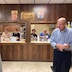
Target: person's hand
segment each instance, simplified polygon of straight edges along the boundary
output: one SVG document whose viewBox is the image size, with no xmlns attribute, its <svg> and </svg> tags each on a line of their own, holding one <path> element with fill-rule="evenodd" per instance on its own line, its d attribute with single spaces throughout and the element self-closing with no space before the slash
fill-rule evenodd
<svg viewBox="0 0 72 72">
<path fill-rule="evenodd" d="M 63 49 L 70 48 L 69 44 L 65 44 L 67 43 L 63 44 Z"/>
<path fill-rule="evenodd" d="M 40 38 L 44 38 L 44 36 L 40 36 Z"/>
<path fill-rule="evenodd" d="M 19 37 L 16 37 L 16 39 L 19 39 Z"/>
<path fill-rule="evenodd" d="M 5 38 L 3 38 L 3 41 L 5 41 Z"/>
<path fill-rule="evenodd" d="M 61 51 L 63 51 L 64 48 L 62 44 L 56 44 L 56 48 L 60 50 Z"/>
</svg>

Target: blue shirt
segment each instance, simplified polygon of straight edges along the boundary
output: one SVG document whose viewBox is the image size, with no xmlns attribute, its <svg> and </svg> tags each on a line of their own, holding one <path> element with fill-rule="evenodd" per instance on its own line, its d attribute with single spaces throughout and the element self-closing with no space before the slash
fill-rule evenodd
<svg viewBox="0 0 72 72">
<path fill-rule="evenodd" d="M 42 32 L 42 34 L 41 32 L 39 36 L 49 36 L 47 37 L 50 38 L 50 35 L 47 33 L 46 35 Z"/>
<path fill-rule="evenodd" d="M 70 45 L 70 48 L 65 49 L 68 50 L 72 50 L 72 32 L 69 28 L 65 28 L 64 31 L 60 31 L 59 27 L 58 29 L 57 27 L 52 33 L 50 40 L 51 45 L 55 50 L 56 48 L 56 44 L 64 44 L 65 43 Z"/>
</svg>

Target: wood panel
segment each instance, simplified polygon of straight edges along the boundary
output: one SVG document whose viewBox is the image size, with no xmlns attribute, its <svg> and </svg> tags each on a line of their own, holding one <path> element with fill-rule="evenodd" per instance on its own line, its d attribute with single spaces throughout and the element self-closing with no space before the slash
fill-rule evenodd
<svg viewBox="0 0 72 72">
<path fill-rule="evenodd" d="M 2 60 L 9 61 L 25 61 L 23 60 L 30 61 L 53 61 L 53 49 L 50 45 L 49 43 L 49 45 L 45 44 L 41 45 L 43 44 L 37 44 L 39 45 L 35 44 L 29 44 L 29 46 L 25 44 L 24 45 L 22 44 L 4 44 L 6 43 L 2 44 L 1 51 Z"/>
<path fill-rule="evenodd" d="M 49 45 L 45 45 L 43 44 L 44 45 L 40 44 L 36 45 L 38 44 L 34 45 L 36 44 L 30 44 L 28 48 L 28 60 L 37 61 L 53 61 L 53 48 Z"/>
<path fill-rule="evenodd" d="M 0 21 L 12 21 L 11 18 L 11 10 L 18 10 L 18 20 L 16 21 L 22 21 L 20 16 L 21 14 L 21 12 L 34 12 L 35 14 L 35 21 L 55 21 L 60 17 L 62 16 L 67 18 L 67 20 L 72 21 L 72 13 L 71 15 L 72 11 L 71 7 L 72 9 L 72 4 L 55 4 L 57 5 L 53 4 L 49 4 L 51 5 L 0 5 Z M 40 8 L 45 9 L 44 14 L 44 18 L 42 19 L 38 19 L 37 15 L 38 11 L 38 10 L 35 9 L 39 9 L 37 8 L 42 9 Z"/>
<path fill-rule="evenodd" d="M 2 58 L 2 60 L 13 60 L 11 61 L 16 60 L 18 61 L 19 60 L 27 60 L 27 45 L 23 44 L 25 45 L 15 44 L 2 44 L 1 52 Z"/>
<path fill-rule="evenodd" d="M 9 29 L 9 32 L 12 32 L 16 29 L 20 30 L 21 25 L 25 25 L 25 22 L 22 23 L 18 22 L 14 23 L 13 21 L 13 23 L 9 22 L 6 22 L 2 23 L 1 21 L 0 26 L 0 32 L 3 32 L 5 28 Z"/>
</svg>

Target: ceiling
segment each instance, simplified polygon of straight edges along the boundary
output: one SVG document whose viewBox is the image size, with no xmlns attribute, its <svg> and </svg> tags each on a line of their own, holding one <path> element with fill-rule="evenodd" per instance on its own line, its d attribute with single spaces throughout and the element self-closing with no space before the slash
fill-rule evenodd
<svg viewBox="0 0 72 72">
<path fill-rule="evenodd" d="M 0 4 L 63 4 L 68 3 L 72 3 L 72 0 L 0 0 Z"/>
</svg>

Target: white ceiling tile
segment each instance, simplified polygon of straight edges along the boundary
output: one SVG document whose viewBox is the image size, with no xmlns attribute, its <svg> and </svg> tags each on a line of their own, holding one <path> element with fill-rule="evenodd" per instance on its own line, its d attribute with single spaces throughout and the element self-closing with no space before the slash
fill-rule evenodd
<svg viewBox="0 0 72 72">
<path fill-rule="evenodd" d="M 35 0 L 35 3 L 38 4 L 46 4 L 51 0 Z"/>
<path fill-rule="evenodd" d="M 72 0 L 67 0 L 63 3 L 72 3 Z"/>
<path fill-rule="evenodd" d="M 20 0 L 21 4 L 34 4 L 34 0 Z"/>
<path fill-rule="evenodd" d="M 6 4 L 19 4 L 19 0 L 4 0 L 8 3 Z"/>
<path fill-rule="evenodd" d="M 65 0 L 20 0 L 20 3 L 19 0 L 5 0 L 5 1 L 4 0 L 0 0 L 0 4 L 6 4 L 7 3 L 7 4 L 20 4 L 21 1 L 21 4 L 47 4 L 49 2 L 50 4 L 59 4 L 59 3 L 72 3 L 72 0 L 66 0 L 66 1 Z M 6 1 L 6 2 L 5 2 Z M 50 1 L 50 2 L 49 1 Z M 65 2 L 64 1 L 65 1 Z"/>
<path fill-rule="evenodd" d="M 5 1 L 4 0 L 0 0 L 0 4 L 5 4 Z"/>
<path fill-rule="evenodd" d="M 52 0 L 48 3 L 62 3 L 66 0 Z"/>
</svg>

